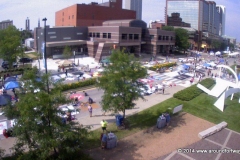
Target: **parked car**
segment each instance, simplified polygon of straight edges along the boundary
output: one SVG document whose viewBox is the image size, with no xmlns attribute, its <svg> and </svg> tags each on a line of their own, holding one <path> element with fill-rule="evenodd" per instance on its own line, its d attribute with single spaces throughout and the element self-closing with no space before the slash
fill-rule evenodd
<svg viewBox="0 0 240 160">
<path fill-rule="evenodd" d="M 34 61 L 30 58 L 20 58 L 19 61 L 21 63 L 30 63 Z"/>
<path fill-rule="evenodd" d="M 61 74 L 58 76 L 66 80 L 76 80 L 77 79 L 76 76 L 71 73 L 69 73 L 68 72 L 67 77 L 65 73 L 63 74 Z"/>
<path fill-rule="evenodd" d="M 8 69 L 9 69 L 9 62 L 7 61 L 3 61 L 1 66 L 3 67 L 1 68 Z M 11 65 L 13 65 L 13 68 L 15 68 L 19 65 L 15 62 Z"/>
<path fill-rule="evenodd" d="M 60 82 L 62 80 L 63 80 L 60 76 L 56 75 L 52 75 L 54 76 L 51 76 L 52 81 L 55 83 Z"/>
</svg>

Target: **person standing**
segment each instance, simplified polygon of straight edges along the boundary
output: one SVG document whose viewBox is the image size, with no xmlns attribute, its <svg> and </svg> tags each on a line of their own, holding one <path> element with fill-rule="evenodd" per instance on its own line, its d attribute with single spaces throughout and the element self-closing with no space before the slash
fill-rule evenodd
<svg viewBox="0 0 240 160">
<path fill-rule="evenodd" d="M 65 71 L 66 76 L 67 78 L 68 73 L 67 68 Z"/>
<path fill-rule="evenodd" d="M 92 117 L 92 108 L 91 104 L 89 104 L 88 109 L 90 117 Z"/>
<path fill-rule="evenodd" d="M 102 128 L 103 133 L 104 131 L 108 131 L 105 129 L 107 128 L 107 124 L 108 124 L 106 120 L 105 122 L 104 118 L 100 123 Z"/>
<path fill-rule="evenodd" d="M 165 85 L 163 85 L 162 88 L 162 94 L 164 94 L 165 90 Z"/>
</svg>

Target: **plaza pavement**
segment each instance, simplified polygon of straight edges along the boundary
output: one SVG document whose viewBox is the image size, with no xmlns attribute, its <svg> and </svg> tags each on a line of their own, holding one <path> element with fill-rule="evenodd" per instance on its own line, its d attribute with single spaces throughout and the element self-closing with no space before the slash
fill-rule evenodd
<svg viewBox="0 0 240 160">
<path fill-rule="evenodd" d="M 172 97 L 174 93 L 178 92 L 186 87 L 190 86 L 190 83 L 187 81 L 186 83 L 179 85 L 171 87 L 166 88 L 165 90 L 165 94 L 164 95 L 160 94 L 154 94 L 147 96 L 145 96 L 146 101 L 140 100 L 136 101 L 136 108 L 132 109 L 126 111 L 126 116 L 128 116 L 134 114 L 152 106 L 164 101 L 167 99 Z M 99 109 L 93 109 L 93 117 L 91 117 L 87 114 L 84 115 L 86 116 L 82 116 L 76 115 L 77 121 L 85 126 L 91 126 L 91 131 L 100 127 L 100 121 L 103 119 L 107 120 L 110 123 L 115 123 L 115 116 L 108 113 L 107 112 L 105 116 L 101 115 L 103 114 L 99 106 Z M 4 138 L 0 139 L 0 148 L 4 149 L 6 151 L 5 154 L 7 155 L 11 154 L 11 150 L 9 149 L 14 146 L 13 145 L 16 139 L 11 137 L 9 138 Z M 79 63 L 84 65 L 95 66 L 95 63 L 96 64 L 92 58 L 88 57 L 83 57 L 85 58 L 76 58 L 75 61 L 79 61 Z M 48 70 L 52 73 L 57 73 L 57 66 L 58 66 L 56 62 L 58 60 L 48 59 L 47 62 L 48 66 Z M 40 60 L 40 67 L 42 71 L 44 71 L 43 64 L 42 60 L 41 62 Z M 34 65 L 38 67 L 39 63 L 35 61 Z M 149 57 L 146 56 L 143 60 L 149 60 Z M 196 78 L 194 83 L 198 83 Z M 178 59 L 173 59 L 171 60 L 175 61 Z M 87 110 L 83 110 L 83 112 L 87 112 Z M 163 58 L 165 57 L 161 57 L 159 58 Z M 176 106 L 171 106 L 174 107 Z"/>
</svg>

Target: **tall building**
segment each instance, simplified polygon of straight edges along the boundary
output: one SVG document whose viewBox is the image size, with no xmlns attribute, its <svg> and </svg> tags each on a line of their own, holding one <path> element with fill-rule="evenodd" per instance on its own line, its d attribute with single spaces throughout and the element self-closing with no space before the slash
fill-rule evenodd
<svg viewBox="0 0 240 160">
<path fill-rule="evenodd" d="M 101 26 L 104 21 L 111 20 L 137 19 L 136 18 L 136 12 L 131 10 L 122 9 L 122 0 L 108 0 L 110 1 L 99 4 L 95 2 L 93 2 L 89 4 L 76 4 L 56 12 L 55 15 L 55 26 Z"/>
<path fill-rule="evenodd" d="M 0 30 L 6 29 L 8 26 L 13 25 L 13 21 L 9 20 L 5 20 L 1 22 L 0 23 Z"/>
<path fill-rule="evenodd" d="M 27 18 L 25 24 L 25 30 L 28 31 L 30 30 L 30 21 L 28 17 Z"/>
<path fill-rule="evenodd" d="M 166 0 L 166 23 L 168 26 L 168 21 L 172 15 L 172 13 L 179 13 L 179 18 L 181 18 L 183 23 L 188 23 L 192 26 L 191 27 L 199 31 L 204 32 L 209 35 L 219 35 L 220 27 L 220 14 L 214 1 L 196 0 Z M 222 28 L 225 28 L 224 24 L 222 24 Z M 175 26 L 172 22 L 171 25 Z"/>
<path fill-rule="evenodd" d="M 125 9 L 133 10 L 136 11 L 136 19 L 140 19 L 141 21 L 142 17 L 142 0 L 125 0 Z"/>
<path fill-rule="evenodd" d="M 221 5 L 218 5 L 216 6 L 218 11 L 220 14 L 220 30 L 219 35 L 223 36 L 224 34 L 225 36 L 225 26 L 226 14 L 226 10 L 225 6 Z"/>
</svg>

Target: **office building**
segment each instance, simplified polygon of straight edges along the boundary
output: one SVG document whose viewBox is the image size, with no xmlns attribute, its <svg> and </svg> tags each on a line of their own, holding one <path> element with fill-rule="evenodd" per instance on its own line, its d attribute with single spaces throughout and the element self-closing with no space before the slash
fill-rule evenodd
<svg viewBox="0 0 240 160">
<path fill-rule="evenodd" d="M 30 21 L 28 17 L 27 18 L 25 24 L 25 30 L 28 31 L 30 30 Z"/>
<path fill-rule="evenodd" d="M 125 0 L 125 9 L 133 10 L 136 11 L 136 19 L 140 19 L 141 21 L 142 17 L 142 0 Z"/>
<path fill-rule="evenodd" d="M 202 32 L 206 32 L 207 34 L 212 36 L 217 35 L 219 35 L 220 27 L 220 14 L 217 9 L 216 4 L 214 1 L 197 0 L 166 0 L 166 24 L 169 25 L 168 21 L 172 22 L 171 19 L 173 13 L 178 13 L 182 21 L 182 23 L 190 24 L 191 27 L 197 30 Z M 179 26 L 179 23 L 173 24 L 175 23 L 171 23 L 172 26 Z M 223 23 L 222 26 L 223 28 Z"/>
<path fill-rule="evenodd" d="M 220 25 L 219 23 L 220 27 L 219 25 L 220 30 L 219 31 L 219 35 L 223 36 L 224 34 L 225 36 L 225 28 L 226 14 L 226 10 L 225 6 L 221 5 L 218 5 L 216 6 L 218 11 L 220 15 Z"/>
<path fill-rule="evenodd" d="M 171 47 L 175 45 L 175 33 L 171 31 L 167 31 L 158 29 L 148 29 L 147 25 L 144 21 L 140 20 L 133 19 L 131 20 L 112 20 L 103 22 L 102 26 L 74 27 L 62 27 L 46 28 L 46 54 L 50 57 L 54 57 L 63 55 L 63 51 L 66 45 L 67 46 L 71 47 L 71 51 L 75 51 L 76 56 L 86 54 L 98 61 L 105 58 L 105 57 L 110 56 L 112 49 L 121 49 L 125 48 L 128 52 L 138 56 L 141 53 L 148 53 L 154 55 L 161 53 L 168 53 Z M 44 34 L 44 28 L 36 28 L 35 37 L 36 46 L 38 53 L 43 53 L 42 46 L 43 48 Z"/>
<path fill-rule="evenodd" d="M 0 30 L 6 29 L 8 26 L 13 25 L 13 21 L 9 20 L 5 20 L 1 22 L 0 23 Z"/>
<path fill-rule="evenodd" d="M 100 3 L 100 4 L 93 2 L 89 4 L 76 4 L 56 12 L 55 15 L 55 26 L 77 26 L 75 27 L 84 26 L 98 26 L 102 25 L 103 22 L 109 20 L 115 20 L 132 19 L 136 19 L 136 12 L 131 10 L 122 9 L 122 0 L 109 0 L 109 2 Z"/>
</svg>

